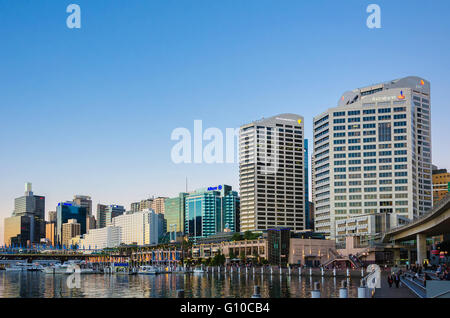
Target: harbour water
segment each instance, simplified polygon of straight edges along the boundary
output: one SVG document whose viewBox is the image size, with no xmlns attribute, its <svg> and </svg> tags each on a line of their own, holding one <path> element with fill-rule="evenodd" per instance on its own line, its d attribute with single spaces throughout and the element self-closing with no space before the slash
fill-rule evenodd
<svg viewBox="0 0 450 318">
<path fill-rule="evenodd" d="M 338 298 L 342 279 L 347 281 L 349 298 L 356 298 L 360 279 L 356 278 L 347 279 L 343 277 L 321 277 L 277 275 L 265 275 L 238 273 L 229 274 L 207 273 L 143 275 L 109 275 L 101 274 L 79 275 L 79 282 L 74 289 L 67 283 L 70 275 L 59 274 L 55 275 L 38 272 L 12 272 L 0 271 L 0 298 L 104 298 L 123 298 L 130 297 L 141 298 L 176 297 L 177 289 L 184 289 L 186 298 L 243 298 L 252 296 L 254 285 L 259 285 L 261 289 L 261 296 L 265 298 L 269 297 L 274 298 L 310 298 L 313 284 L 319 281 L 322 297 Z"/>
</svg>

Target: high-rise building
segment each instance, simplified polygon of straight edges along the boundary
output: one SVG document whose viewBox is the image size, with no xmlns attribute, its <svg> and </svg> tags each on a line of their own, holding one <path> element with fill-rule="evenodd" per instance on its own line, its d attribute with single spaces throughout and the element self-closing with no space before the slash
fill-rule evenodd
<svg viewBox="0 0 450 318">
<path fill-rule="evenodd" d="M 152 209 L 158 214 L 164 214 L 165 212 L 165 200 L 168 198 L 164 197 L 158 197 L 154 199 L 151 205 L 151 209 Z"/>
<path fill-rule="evenodd" d="M 80 195 L 74 195 L 74 197 L 73 202 L 78 205 L 82 207 L 85 207 L 87 211 L 87 215 L 90 216 L 92 215 L 92 199 L 90 196 Z"/>
<path fill-rule="evenodd" d="M 49 211 L 48 214 L 48 221 L 51 222 L 56 222 L 57 218 L 57 212 L 55 211 Z"/>
<path fill-rule="evenodd" d="M 447 169 L 438 169 L 437 167 L 433 166 L 432 174 L 433 192 L 433 203 L 435 204 L 448 194 L 450 191 L 450 173 L 447 172 Z"/>
<path fill-rule="evenodd" d="M 308 155 L 309 157 L 308 148 L 309 150 L 308 143 L 308 139 L 304 139 L 304 166 L 305 174 L 304 172 L 305 184 L 305 229 L 313 229 L 311 226 L 310 208 L 309 201 L 309 160 Z"/>
<path fill-rule="evenodd" d="M 131 203 L 130 210 L 132 212 L 136 212 L 140 211 L 140 202 L 133 202 L 135 203 Z"/>
<path fill-rule="evenodd" d="M 108 206 L 106 205 L 101 204 L 97 204 L 97 228 L 102 228 L 106 227 L 106 211 Z"/>
<path fill-rule="evenodd" d="M 126 212 L 124 207 L 119 205 L 109 205 L 106 209 L 106 218 L 105 223 L 106 221 L 106 226 L 109 226 L 113 224 L 113 218 L 122 215 Z"/>
<path fill-rule="evenodd" d="M 285 227 L 295 231 L 302 231 L 306 228 L 305 211 L 305 198 L 304 125 L 303 117 L 293 114 L 281 114 L 245 125 L 240 128 L 239 146 L 240 152 L 240 184 L 241 206 L 240 222 L 241 231 L 263 231 L 273 227 Z"/>
<path fill-rule="evenodd" d="M 78 224 L 76 219 L 69 219 L 67 222 L 62 225 L 62 245 L 66 246 L 67 247 L 71 246 L 71 242 L 72 238 L 77 237 L 75 236 L 81 235 L 81 225 L 79 222 Z"/>
<path fill-rule="evenodd" d="M 150 199 L 145 199 L 140 201 L 139 206 L 139 211 L 143 211 L 145 210 L 152 209 L 153 202 L 153 198 L 148 198 Z"/>
<path fill-rule="evenodd" d="M 89 230 L 98 228 L 97 227 L 96 220 L 94 216 L 92 215 L 88 215 L 86 221 L 86 231 L 89 232 Z"/>
<path fill-rule="evenodd" d="M 194 240 L 201 238 L 205 238 L 223 232 L 240 232 L 239 222 L 240 208 L 239 197 L 236 191 L 232 191 L 231 186 L 225 185 L 218 185 L 220 186 L 201 189 L 189 194 L 185 198 L 185 234 Z M 168 228 L 170 232 L 169 223 Z"/>
<path fill-rule="evenodd" d="M 417 77 L 407 77 L 346 92 L 340 99 L 337 107 L 330 109 L 314 118 L 314 145 L 312 161 L 313 189 L 313 201 L 315 208 L 315 231 L 325 233 L 326 237 L 339 239 L 336 234 L 336 221 L 363 215 L 385 213 L 390 216 L 390 226 L 396 226 L 410 219 L 415 219 L 430 209 L 432 204 L 431 167 L 430 82 Z"/>
<path fill-rule="evenodd" d="M 47 222 L 46 225 L 46 238 L 49 243 L 53 246 L 55 246 L 56 240 L 56 221 L 54 222 Z"/>
<path fill-rule="evenodd" d="M 185 204 L 185 200 L 188 193 L 180 193 L 178 197 L 172 198 L 167 198 L 165 201 L 165 209 L 164 216 L 166 220 L 167 226 L 167 232 L 169 232 L 170 238 L 171 241 L 175 241 L 177 237 L 180 237 L 184 235 L 184 224 Z"/>
<path fill-rule="evenodd" d="M 31 227 L 30 223 L 32 218 L 28 216 L 22 216 L 14 216 L 4 219 L 4 242 L 6 246 L 22 246 L 27 247 L 30 243 L 31 231 L 30 233 Z"/>
<path fill-rule="evenodd" d="M 57 210 L 57 223 L 56 227 L 57 245 L 63 245 L 63 238 L 62 234 L 63 230 L 63 224 L 67 223 L 71 219 L 75 219 L 80 225 L 80 235 L 85 234 L 86 232 L 86 225 L 87 211 L 85 207 L 82 207 L 70 201 L 58 203 Z"/>
<path fill-rule="evenodd" d="M 18 243 L 24 245 L 40 242 L 41 238 L 45 238 L 45 196 L 35 196 L 32 191 L 32 187 L 31 183 L 25 183 L 25 195 L 15 199 L 15 207 L 11 218 L 5 218 L 4 233 L 5 243 L 12 242 L 14 245 Z"/>
</svg>

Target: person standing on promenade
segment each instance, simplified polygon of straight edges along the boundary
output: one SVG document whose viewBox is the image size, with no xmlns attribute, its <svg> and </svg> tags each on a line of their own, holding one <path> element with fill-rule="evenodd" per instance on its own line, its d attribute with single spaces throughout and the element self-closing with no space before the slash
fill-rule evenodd
<svg viewBox="0 0 450 318">
<path fill-rule="evenodd" d="M 397 289 L 398 288 L 399 288 L 400 281 L 400 277 L 398 273 L 394 276 L 394 281 Z"/>
<path fill-rule="evenodd" d="M 392 276 L 390 273 L 387 278 L 388 284 L 389 284 L 389 288 L 391 288 L 394 281 Z"/>
</svg>

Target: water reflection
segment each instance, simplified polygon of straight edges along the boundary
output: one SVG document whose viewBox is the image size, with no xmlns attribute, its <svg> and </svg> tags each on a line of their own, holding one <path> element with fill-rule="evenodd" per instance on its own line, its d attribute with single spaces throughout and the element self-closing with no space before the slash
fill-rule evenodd
<svg viewBox="0 0 450 318">
<path fill-rule="evenodd" d="M 176 290 L 185 289 L 185 297 L 200 297 L 204 298 L 229 297 L 243 298 L 252 296 L 254 285 L 260 285 L 262 297 L 278 298 L 283 297 L 309 298 L 314 282 L 319 282 L 321 286 L 322 297 L 339 297 L 339 289 L 342 280 L 346 280 L 349 287 L 349 297 L 357 297 L 357 288 L 360 279 L 350 279 L 330 277 L 293 276 L 281 275 L 275 273 L 267 275 L 255 275 L 249 272 L 215 273 L 194 274 L 186 275 L 178 274 L 142 275 L 129 276 L 125 275 L 81 275 L 80 288 L 68 288 L 67 283 L 68 275 L 51 275 L 38 272 L 10 272 L 0 271 L 0 297 L 49 298 L 59 298 L 63 297 L 74 298 L 95 298 L 142 297 L 146 298 L 169 297 L 176 297 Z"/>
</svg>

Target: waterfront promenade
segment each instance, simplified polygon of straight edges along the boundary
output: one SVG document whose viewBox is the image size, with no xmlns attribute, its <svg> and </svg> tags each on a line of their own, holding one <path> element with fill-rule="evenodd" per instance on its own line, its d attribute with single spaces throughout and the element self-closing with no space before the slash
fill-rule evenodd
<svg viewBox="0 0 450 318">
<path fill-rule="evenodd" d="M 418 298 L 416 294 L 415 294 L 407 287 L 403 284 L 397 288 L 396 288 L 394 283 L 390 289 L 387 281 L 387 277 L 389 273 L 388 271 L 382 271 L 381 276 L 381 288 L 377 289 L 375 293 L 374 298 Z"/>
</svg>

